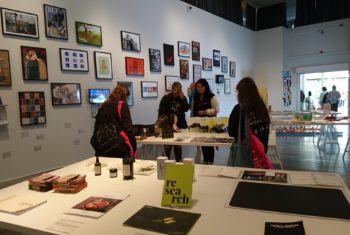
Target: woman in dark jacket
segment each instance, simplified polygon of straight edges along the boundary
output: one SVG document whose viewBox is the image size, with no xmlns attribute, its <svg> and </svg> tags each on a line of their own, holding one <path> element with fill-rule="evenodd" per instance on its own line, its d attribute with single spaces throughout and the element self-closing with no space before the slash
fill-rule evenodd
<svg viewBox="0 0 350 235">
<path fill-rule="evenodd" d="M 248 114 L 249 125 L 254 135 L 261 141 L 265 148 L 265 153 L 267 152 L 268 144 L 269 130 L 270 118 L 266 107 L 262 99 L 259 94 L 257 87 L 253 79 L 248 77 L 244 77 L 236 86 L 236 91 L 238 94 L 238 100 L 239 104 L 234 107 L 230 115 L 229 120 L 228 131 L 229 135 L 234 137 L 237 141 L 238 135 L 239 116 L 241 115 L 241 138 L 242 140 L 246 137 L 244 136 L 245 130 L 245 114 Z"/>
<path fill-rule="evenodd" d="M 102 105 L 98 111 L 96 118 L 94 130 L 98 130 L 100 126 L 105 123 L 111 123 L 121 130 L 123 130 L 126 135 L 129 142 L 131 146 L 125 149 L 115 149 L 112 151 L 102 154 L 103 156 L 108 157 L 118 157 L 122 158 L 127 156 L 132 155 L 136 152 L 137 148 L 136 140 L 133 132 L 133 128 L 132 121 L 129 108 L 127 103 L 127 99 L 130 93 L 127 87 L 122 85 L 118 85 L 112 92 L 109 97 Z M 118 111 L 118 103 L 121 102 L 121 116 L 119 116 Z"/>
</svg>

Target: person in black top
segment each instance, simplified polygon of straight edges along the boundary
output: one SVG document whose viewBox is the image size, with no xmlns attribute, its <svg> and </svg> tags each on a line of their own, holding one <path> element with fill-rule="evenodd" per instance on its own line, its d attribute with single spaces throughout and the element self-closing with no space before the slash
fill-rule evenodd
<svg viewBox="0 0 350 235">
<path fill-rule="evenodd" d="M 133 126 L 129 108 L 126 100 L 130 93 L 127 87 L 122 85 L 118 85 L 112 92 L 109 97 L 102 105 L 99 109 L 97 114 L 95 123 L 94 130 L 98 130 L 99 126 L 104 123 L 108 122 L 120 127 L 125 133 L 130 143 L 132 150 L 126 150 L 128 151 L 122 150 L 115 150 L 112 152 L 107 153 L 102 156 L 107 157 L 115 157 L 122 158 L 128 156 L 131 152 L 135 155 L 137 148 L 136 140 L 133 131 Z M 118 111 L 118 105 L 119 101 L 122 101 L 121 113 L 121 117 L 119 116 Z"/>
<path fill-rule="evenodd" d="M 175 115 L 175 120 L 178 120 L 174 124 L 176 125 L 174 129 L 187 129 L 187 123 L 185 118 L 185 114 L 189 109 L 189 105 L 187 99 L 184 94 L 182 90 L 182 85 L 178 82 L 174 82 L 172 85 L 172 89 L 170 93 L 164 95 L 160 102 L 159 107 L 158 114 L 158 118 L 163 115 Z M 182 160 L 182 150 L 181 146 L 164 145 L 165 155 L 169 158 L 171 154 L 171 149 L 174 148 L 174 153 L 176 161 L 178 162 Z"/>
<path fill-rule="evenodd" d="M 262 99 L 259 94 L 257 87 L 253 79 L 248 77 L 244 77 L 237 85 L 236 90 L 238 94 L 238 100 L 239 104 L 234 107 L 230 115 L 229 119 L 228 130 L 228 134 L 233 137 L 237 140 L 238 136 L 239 115 L 241 115 L 241 137 L 242 141 L 245 137 L 244 135 L 245 131 L 245 114 L 248 114 L 249 121 L 249 125 L 254 135 L 261 141 L 265 148 L 265 153 L 267 153 L 268 147 L 269 130 L 270 118 L 266 107 Z"/>
</svg>

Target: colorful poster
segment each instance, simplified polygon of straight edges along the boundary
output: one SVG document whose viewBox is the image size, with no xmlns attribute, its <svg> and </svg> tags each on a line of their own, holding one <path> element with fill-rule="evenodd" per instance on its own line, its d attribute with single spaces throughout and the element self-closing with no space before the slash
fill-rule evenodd
<svg viewBox="0 0 350 235">
<path fill-rule="evenodd" d="M 289 71 L 284 71 L 282 72 L 283 78 L 283 98 L 282 96 L 283 102 L 285 107 L 289 106 L 293 103 L 291 101 L 292 97 L 291 86 L 292 82 L 291 78 L 290 73 Z"/>
</svg>

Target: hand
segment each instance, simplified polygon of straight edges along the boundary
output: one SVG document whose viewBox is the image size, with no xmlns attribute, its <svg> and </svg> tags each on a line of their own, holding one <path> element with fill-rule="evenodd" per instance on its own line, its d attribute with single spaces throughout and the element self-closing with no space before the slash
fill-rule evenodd
<svg viewBox="0 0 350 235">
<path fill-rule="evenodd" d="M 183 91 L 180 91 L 179 95 L 180 99 L 184 99 L 185 95 L 184 95 Z"/>
</svg>

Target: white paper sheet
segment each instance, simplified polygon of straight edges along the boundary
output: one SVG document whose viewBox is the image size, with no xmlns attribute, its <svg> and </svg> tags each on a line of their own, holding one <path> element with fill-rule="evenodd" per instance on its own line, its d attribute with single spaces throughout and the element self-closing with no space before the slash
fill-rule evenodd
<svg viewBox="0 0 350 235">
<path fill-rule="evenodd" d="M 235 168 L 232 167 L 228 168 L 224 168 L 220 171 L 219 176 L 233 178 L 238 179 L 240 175 L 241 171 L 242 170 Z"/>
<path fill-rule="evenodd" d="M 0 198 L 0 212 L 11 213 L 9 214 L 19 215 L 24 213 L 30 210 L 47 202 L 47 200 L 44 200 L 33 196 L 25 195 L 10 195 L 12 196 L 7 196 L 3 198 Z"/>
<path fill-rule="evenodd" d="M 66 234 L 70 234 L 72 233 L 84 225 L 85 225 L 85 223 L 80 221 L 76 221 L 64 219 L 60 219 L 53 224 L 46 228 L 48 230 L 56 232 L 54 233 Z"/>
</svg>

